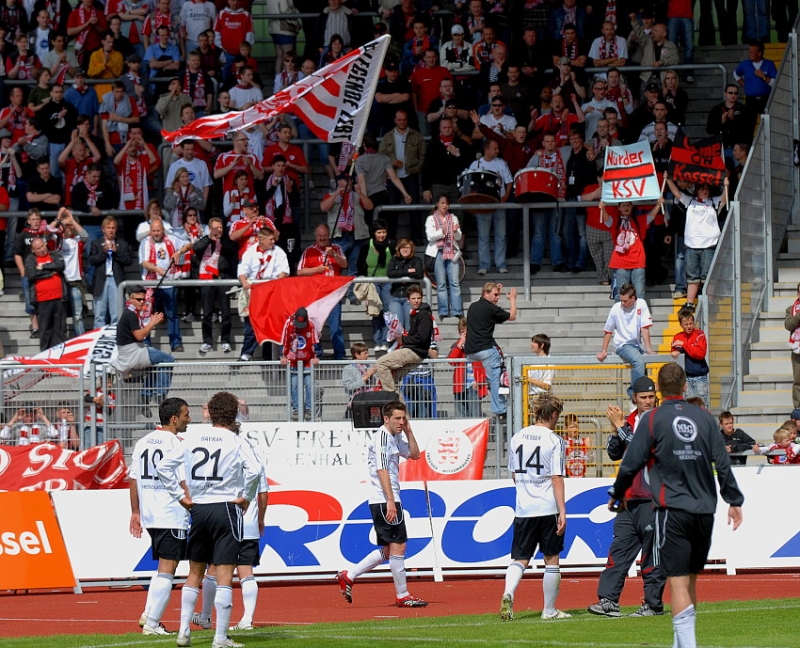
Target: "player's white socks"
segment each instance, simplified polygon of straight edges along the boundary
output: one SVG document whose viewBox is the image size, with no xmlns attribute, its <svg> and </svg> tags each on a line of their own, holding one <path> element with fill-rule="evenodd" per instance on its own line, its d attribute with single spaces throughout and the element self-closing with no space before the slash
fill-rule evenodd
<svg viewBox="0 0 800 648">
<path fill-rule="evenodd" d="M 514 561 L 507 567 L 505 579 L 505 588 L 504 595 L 508 594 L 514 597 L 515 592 L 521 581 L 524 573 L 525 568 L 519 561 Z"/>
<path fill-rule="evenodd" d="M 239 625 L 246 626 L 251 626 L 258 599 L 258 586 L 254 576 L 249 576 L 240 581 L 244 607 L 244 612 Z"/>
<path fill-rule="evenodd" d="M 217 585 L 217 581 L 215 576 L 206 575 L 203 580 L 202 585 L 202 609 L 200 615 L 201 619 L 211 619 L 212 611 L 214 604 Z"/>
<path fill-rule="evenodd" d="M 351 580 L 354 580 L 361 575 L 373 569 L 385 561 L 386 559 L 382 549 L 376 549 L 363 558 L 352 570 L 348 570 L 348 575 Z"/>
<path fill-rule="evenodd" d="M 168 573 L 159 573 L 156 578 L 152 580 L 148 593 L 147 618 L 148 616 L 147 625 L 152 628 L 156 628 L 161 621 L 171 594 L 173 583 L 173 575 Z"/>
<path fill-rule="evenodd" d="M 556 602 L 560 588 L 561 577 L 559 565 L 546 565 L 543 580 L 543 591 L 544 603 L 543 612 L 552 614 L 555 610 Z"/>
<path fill-rule="evenodd" d="M 179 630 L 180 634 L 189 634 L 190 630 L 190 622 L 200 593 L 199 589 L 185 585 L 182 588 L 180 626 Z"/>
<path fill-rule="evenodd" d="M 678 648 L 696 648 L 696 613 L 694 605 L 690 604 L 689 606 L 673 617 L 672 621 L 675 637 L 675 641 L 674 645 Z"/>
<path fill-rule="evenodd" d="M 144 610 L 142 615 L 148 619 L 152 616 L 152 607 L 153 603 L 152 596 L 153 589 L 159 574 L 155 573 L 151 578 L 148 588 L 148 592 L 147 596 Z"/>
<path fill-rule="evenodd" d="M 224 642 L 227 636 L 232 610 L 232 605 L 233 595 L 231 586 L 225 586 L 217 585 L 214 603 L 216 612 L 215 641 Z"/>
<path fill-rule="evenodd" d="M 396 590 L 396 598 L 401 599 L 409 595 L 407 587 L 407 580 L 403 555 L 390 555 L 389 562 Z"/>
</svg>

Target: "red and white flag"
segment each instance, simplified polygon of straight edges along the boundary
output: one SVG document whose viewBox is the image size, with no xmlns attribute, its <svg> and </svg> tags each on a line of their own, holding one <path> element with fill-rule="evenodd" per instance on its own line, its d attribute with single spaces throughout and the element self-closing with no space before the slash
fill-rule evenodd
<svg viewBox="0 0 800 648">
<path fill-rule="evenodd" d="M 174 132 L 161 131 L 167 142 L 179 143 L 186 139 L 200 139 L 209 140 L 223 137 L 228 133 L 250 128 L 283 113 L 291 113 L 301 118 L 317 137 L 328 142 L 351 142 L 360 145 L 386 53 L 390 42 L 390 36 L 386 35 L 348 53 L 341 58 L 266 99 L 243 111 L 235 111 L 219 115 L 205 116 Z"/>
<path fill-rule="evenodd" d="M 116 324 L 91 331 L 45 350 L 31 357 L 19 356 L 8 356 L 3 359 L 4 366 L 3 375 L 3 397 L 6 402 L 30 388 L 49 375 L 57 375 L 73 378 L 79 377 L 82 372 L 85 378 L 91 375 L 91 364 L 97 365 L 99 373 L 103 366 L 111 362 L 117 356 L 116 335 Z M 25 365 L 17 368 L 12 364 Z"/>
<path fill-rule="evenodd" d="M 250 321 L 259 344 L 268 341 L 280 344 L 284 327 L 288 318 L 296 313 L 298 308 L 304 307 L 318 332 L 322 330 L 331 311 L 341 301 L 354 278 L 342 276 L 311 276 L 307 277 L 291 277 L 255 284 L 251 290 L 250 305 Z"/>
</svg>

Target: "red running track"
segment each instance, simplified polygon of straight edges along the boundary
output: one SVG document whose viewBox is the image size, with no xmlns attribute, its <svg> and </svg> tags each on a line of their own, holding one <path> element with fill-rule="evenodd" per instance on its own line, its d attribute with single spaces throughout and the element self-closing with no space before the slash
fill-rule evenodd
<svg viewBox="0 0 800 648">
<path fill-rule="evenodd" d="M 449 578 L 442 583 L 412 579 L 409 586 L 413 594 L 429 601 L 427 608 L 403 609 L 395 608 L 393 587 L 390 581 L 358 581 L 353 590 L 354 604 L 348 605 L 341 597 L 335 579 L 325 583 L 261 584 L 255 619 L 256 626 L 359 621 L 381 618 L 450 616 L 456 614 L 497 613 L 504 584 L 500 578 L 473 580 Z M 111 633 L 120 634 L 137 631 L 137 621 L 144 607 L 147 592 L 140 586 L 122 589 L 88 588 L 80 596 L 63 590 L 0 594 L 0 637 L 43 636 L 58 634 Z M 699 576 L 698 595 L 701 601 L 749 600 L 797 596 L 800 574 L 748 574 L 733 576 L 712 573 Z M 558 603 L 563 610 L 582 609 L 596 601 L 596 576 L 573 576 L 568 574 L 563 577 Z M 526 578 L 517 591 L 517 609 L 541 609 L 541 574 L 537 577 Z M 640 579 L 628 579 L 621 600 L 623 606 L 639 606 L 642 589 Z M 176 631 L 179 619 L 180 593 L 174 591 L 163 621 L 168 629 Z M 241 616 L 241 597 L 237 587 L 234 593 L 233 623 Z"/>
</svg>

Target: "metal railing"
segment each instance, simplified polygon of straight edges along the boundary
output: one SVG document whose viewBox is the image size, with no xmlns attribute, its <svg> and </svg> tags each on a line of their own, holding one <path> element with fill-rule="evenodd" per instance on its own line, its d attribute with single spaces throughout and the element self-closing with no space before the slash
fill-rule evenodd
<svg viewBox="0 0 800 648">
<path fill-rule="evenodd" d="M 295 370 L 278 362 L 182 362 L 157 367 L 173 375 L 168 396 L 186 399 L 195 422 L 203 419 L 205 402 L 216 392 L 227 389 L 240 398 L 242 419 L 254 422 L 306 422 L 310 427 L 322 421 L 349 420 L 349 404 L 355 392 L 346 388 L 342 379 L 343 370 L 354 361 L 325 361 Z M 157 408 L 140 398 L 149 370 L 135 371 L 125 378 L 105 369 L 105 365 L 70 366 L 72 376 L 65 375 L 66 366 L 34 367 L 1 363 L 2 396 L 8 421 L 17 410 L 38 407 L 57 428 L 62 406 L 71 409 L 79 426 L 82 449 L 102 441 L 119 440 L 128 455 L 140 436 L 153 429 L 158 417 Z M 606 406 L 611 403 L 626 411 L 629 400 L 625 391 L 630 381 L 630 367 L 620 363 L 598 363 L 594 356 L 539 356 L 519 355 L 505 358 L 511 380 L 506 423 L 493 419 L 486 463 L 485 478 L 502 477 L 505 465 L 505 449 L 511 434 L 530 423 L 527 372 L 533 366 L 547 364 L 555 369 L 551 391 L 565 401 L 565 414 L 575 413 L 591 443 L 594 458 L 590 467 L 597 476 L 614 474 L 614 465 L 605 458 L 605 438 L 611 427 L 605 419 Z M 439 358 L 426 360 L 405 376 L 398 386 L 413 419 L 491 418 L 489 394 L 481 396 L 478 384 L 464 397 L 465 384 L 458 382 L 459 367 L 470 360 L 446 358 L 452 342 L 444 339 L 438 343 Z M 99 388 L 105 396 L 103 407 L 93 416 L 84 396 L 95 396 Z M 648 371 L 653 374 L 661 364 L 674 361 L 669 355 L 647 356 Z M 292 374 L 309 376 L 308 403 L 299 379 L 295 397 L 292 396 Z M 14 446 L 19 439 L 17 426 L 0 443 Z M 565 433 L 563 419 L 555 431 Z"/>
<path fill-rule="evenodd" d="M 708 332 L 710 345 L 709 354 L 712 406 L 724 410 L 735 407 L 744 386 L 744 377 L 749 371 L 750 346 L 756 339 L 760 313 L 769 307 L 777 275 L 774 264 L 788 225 L 796 220 L 800 183 L 792 148 L 800 130 L 796 119 L 800 109 L 800 66 L 796 23 L 785 52 L 776 81 L 745 166 L 709 271 L 698 313 L 698 325 Z"/>
</svg>

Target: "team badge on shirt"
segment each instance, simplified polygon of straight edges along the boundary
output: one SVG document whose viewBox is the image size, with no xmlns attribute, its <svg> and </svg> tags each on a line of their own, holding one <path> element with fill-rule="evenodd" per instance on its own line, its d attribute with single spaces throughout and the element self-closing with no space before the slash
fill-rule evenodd
<svg viewBox="0 0 800 648">
<path fill-rule="evenodd" d="M 691 419 L 681 416 L 676 416 L 672 423 L 673 431 L 677 438 L 683 442 L 690 443 L 697 437 L 697 428 L 695 422 Z"/>
</svg>

